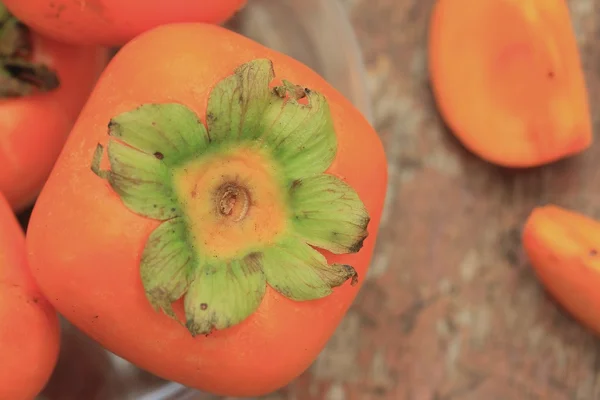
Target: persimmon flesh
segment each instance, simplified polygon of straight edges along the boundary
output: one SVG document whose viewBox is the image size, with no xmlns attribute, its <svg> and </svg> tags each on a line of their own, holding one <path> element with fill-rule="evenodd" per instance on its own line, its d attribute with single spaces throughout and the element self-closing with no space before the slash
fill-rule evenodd
<svg viewBox="0 0 600 400">
<path fill-rule="evenodd" d="M 600 222 L 579 213 L 553 205 L 547 205 L 533 210 L 524 227 L 522 238 L 524 249 L 537 275 L 545 288 L 558 302 L 580 322 L 600 335 L 600 296 L 598 290 L 600 286 Z"/>
<path fill-rule="evenodd" d="M 592 143 L 592 133 L 586 86 L 568 9 L 565 0 L 437 0 L 430 23 L 429 52 L 429 69 L 433 92 L 441 114 L 450 129 L 466 148 L 487 161 L 507 167 L 530 167 L 549 163 L 585 150 Z"/>
</svg>

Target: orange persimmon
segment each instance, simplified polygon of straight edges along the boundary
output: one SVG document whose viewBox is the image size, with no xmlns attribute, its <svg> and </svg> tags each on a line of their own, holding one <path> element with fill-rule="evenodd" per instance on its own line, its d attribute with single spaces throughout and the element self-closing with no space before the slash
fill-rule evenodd
<svg viewBox="0 0 600 400">
<path fill-rule="evenodd" d="M 107 63 L 109 54 L 107 49 L 93 46 L 73 46 L 52 40 L 31 30 L 13 17 L 0 2 L 0 92 L 0 156 L 2 163 L 0 170 L 0 190 L 16 212 L 21 211 L 32 203 L 42 187 L 54 163 L 79 112 L 102 70 Z"/>
<path fill-rule="evenodd" d="M 598 289 L 600 285 L 600 222 L 579 213 L 553 205 L 546 205 L 533 210 L 524 226 L 522 240 L 525 251 L 541 283 L 556 300 L 581 323 L 600 334 L 600 297 Z"/>
<path fill-rule="evenodd" d="M 505 167 L 532 167 L 552 162 L 578 153 L 589 147 L 592 141 L 591 121 L 584 75 L 567 5 L 565 0 L 437 0 L 430 22 L 428 50 L 429 73 L 432 89 L 440 114 L 454 134 L 465 147 L 483 159 Z"/>
<path fill-rule="evenodd" d="M 24 234 L 5 197 L 0 193 L 0 400 L 31 400 L 38 394 L 47 382 L 56 363 L 58 355 L 60 331 L 57 314 L 47 300 L 43 297 L 29 270 L 27 259 Z"/>
<path fill-rule="evenodd" d="M 382 143 L 362 114 L 318 74 L 296 60 L 221 27 L 194 23 L 162 25 L 129 41 L 110 62 L 91 95 L 34 207 L 27 233 L 29 257 L 36 279 L 59 313 L 106 348 L 156 375 L 216 394 L 236 396 L 259 396 L 288 384 L 314 361 L 354 300 L 367 271 L 375 243 L 386 191 L 387 169 Z"/>
<path fill-rule="evenodd" d="M 61 0 L 4 0 L 5 4 L 16 16 L 38 32 L 50 38 L 63 42 L 73 44 L 120 46 L 140 34 L 159 25 L 181 22 L 197 22 L 219 24 L 227 20 L 237 11 L 245 6 L 247 0 L 172 0 L 168 1 L 146 0 L 89 0 L 85 1 Z"/>
</svg>

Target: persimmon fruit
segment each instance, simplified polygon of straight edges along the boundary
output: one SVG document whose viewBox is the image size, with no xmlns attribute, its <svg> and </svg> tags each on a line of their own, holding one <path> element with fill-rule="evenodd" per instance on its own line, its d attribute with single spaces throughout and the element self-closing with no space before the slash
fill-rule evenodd
<svg viewBox="0 0 600 400">
<path fill-rule="evenodd" d="M 32 204 L 44 183 L 56 159 L 77 116 L 108 60 L 108 49 L 91 46 L 71 46 L 49 39 L 33 31 L 12 16 L 0 2 L 0 104 L 0 157 L 2 164 L 0 171 L 0 190 L 16 212 L 21 211 Z"/>
<path fill-rule="evenodd" d="M 236 396 L 255 396 L 272 392 L 301 374 L 319 354 L 354 300 L 366 274 L 377 235 L 387 184 L 386 158 L 379 137 L 360 112 L 315 72 L 296 60 L 218 26 L 186 23 L 165 25 L 144 33 L 127 43 L 111 61 L 88 100 L 33 210 L 28 229 L 28 255 L 37 280 L 58 311 L 84 332 L 116 354 L 159 376 L 216 394 Z"/>
<path fill-rule="evenodd" d="M 85 45 L 121 46 L 136 36 L 159 25 L 184 22 L 196 22 L 218 24 L 224 22 L 245 5 L 247 0 L 125 0 L 88 0 L 84 1 L 64 0 L 4 0 L 6 5 L 16 16 L 35 30 L 48 37 L 65 43 Z"/>
<path fill-rule="evenodd" d="M 0 193 L 0 353 L 1 357 L 0 368 L 0 400 L 33 400 L 43 388 L 49 379 L 57 361 L 60 344 L 60 329 L 56 312 L 40 291 L 29 269 L 24 234 L 6 198 Z"/>
</svg>

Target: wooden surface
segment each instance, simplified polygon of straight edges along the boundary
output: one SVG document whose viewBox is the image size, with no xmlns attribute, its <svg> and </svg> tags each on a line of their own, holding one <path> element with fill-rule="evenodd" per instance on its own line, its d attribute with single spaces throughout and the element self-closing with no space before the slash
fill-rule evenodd
<svg viewBox="0 0 600 400">
<path fill-rule="evenodd" d="M 390 168 L 390 191 L 387 211 L 370 276 L 353 307 L 320 358 L 302 378 L 271 399 L 328 400 L 364 399 L 441 400 L 600 399 L 600 341 L 584 330 L 550 300 L 536 280 L 520 246 L 520 229 L 532 206 L 552 202 L 600 218 L 600 143 L 576 158 L 534 170 L 510 173 L 486 164 L 464 150 L 443 127 L 436 112 L 427 82 L 425 45 L 427 24 L 433 0 L 345 0 L 367 62 L 377 129 L 385 142 Z M 592 110 L 597 110 L 600 93 L 600 0 L 573 0 L 569 1 L 588 81 Z M 596 131 L 600 125 L 597 111 L 593 117 Z"/>
<path fill-rule="evenodd" d="M 373 265 L 356 302 L 318 360 L 301 378 L 267 400 L 496 400 L 561 399 L 600 400 L 600 341 L 583 329 L 552 302 L 539 285 L 520 248 L 520 228 L 533 206 L 551 202 L 600 218 L 600 142 L 582 156 L 530 171 L 508 172 L 485 163 L 464 150 L 445 129 L 436 112 L 427 82 L 425 45 L 427 24 L 433 0 L 345 0 L 366 61 L 377 129 L 385 143 L 390 169 L 389 196 Z M 600 0 L 571 0 L 572 12 L 590 91 L 591 110 L 597 110 L 600 93 Z M 53 399 L 93 399 L 87 393 L 97 379 L 111 380 L 104 372 L 84 376 L 71 366 L 50 385 L 47 396 Z M 71 342 L 72 350 L 96 366 L 106 364 L 103 354 L 89 353 L 83 339 Z M 71 396 L 50 395 L 62 383 L 81 382 L 71 389 Z M 96 394 L 95 400 L 119 398 L 117 391 Z M 596 114 L 593 119 L 597 129 L 600 122 Z"/>
</svg>

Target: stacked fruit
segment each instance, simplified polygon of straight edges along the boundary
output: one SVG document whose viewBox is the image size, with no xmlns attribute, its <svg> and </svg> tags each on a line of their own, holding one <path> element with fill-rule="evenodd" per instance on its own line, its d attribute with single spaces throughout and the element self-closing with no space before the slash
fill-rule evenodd
<svg viewBox="0 0 600 400">
<path fill-rule="evenodd" d="M 0 109 L 0 192 L 0 207 L 0 400 L 32 399 L 44 387 L 56 363 L 59 346 L 58 314 L 110 351 L 163 378 L 218 394 L 253 395 L 268 393 L 288 383 L 306 369 L 326 343 L 358 292 L 373 250 L 385 194 L 387 173 L 383 148 L 373 128 L 351 104 L 312 70 L 295 60 L 218 26 L 243 6 L 243 0 L 146 2 L 139 1 L 6 0 L 2 15 L 0 49 L 4 62 Z M 13 215 L 34 204 L 25 237 Z M 120 47 L 110 62 L 108 47 Z"/>
<path fill-rule="evenodd" d="M 317 74 L 299 62 L 218 26 L 244 5 L 242 1 L 5 0 L 0 10 L 0 56 L 3 61 L 0 88 L 0 259 L 0 400 L 32 399 L 42 390 L 55 366 L 60 343 L 58 313 L 105 348 L 158 376 L 218 394 L 245 396 L 265 394 L 287 384 L 307 368 L 327 342 L 357 294 L 372 255 L 386 192 L 387 171 L 384 150 L 373 128 L 353 106 Z M 505 167 L 534 168 L 585 151 L 593 142 L 586 87 L 565 0 L 438 0 L 432 16 L 429 46 L 429 71 L 435 98 L 443 118 L 465 146 L 486 160 Z M 600 332 L 597 289 L 600 224 L 581 215 L 550 205 L 534 209 L 525 225 L 522 243 L 544 285 L 583 323 Z M 35 203 L 25 237 L 14 215 Z M 110 61 L 108 47 L 122 46 Z"/>
</svg>

